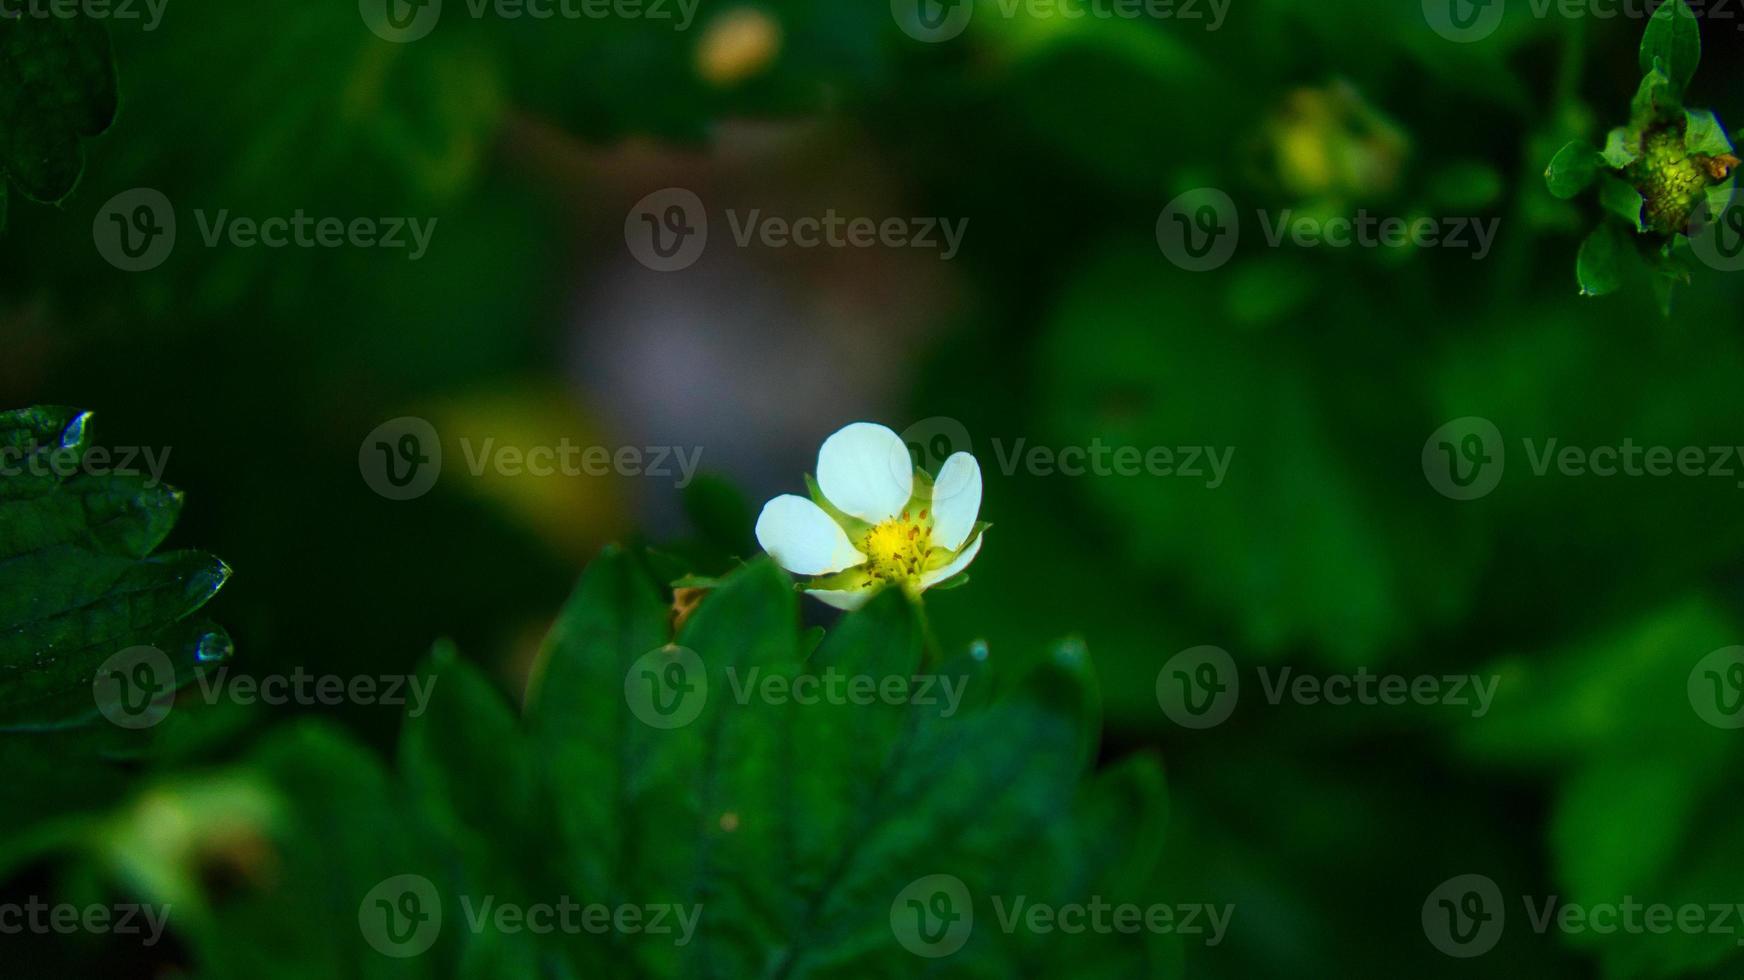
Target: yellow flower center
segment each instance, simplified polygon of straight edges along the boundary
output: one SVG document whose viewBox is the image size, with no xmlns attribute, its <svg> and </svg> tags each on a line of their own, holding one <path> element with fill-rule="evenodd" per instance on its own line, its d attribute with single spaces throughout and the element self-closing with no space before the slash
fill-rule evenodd
<svg viewBox="0 0 1744 980">
<path fill-rule="evenodd" d="M 922 510 L 916 518 L 907 512 L 876 525 L 866 532 L 859 549 L 869 558 L 864 569 L 872 577 L 892 582 L 917 581 L 926 567 L 933 548 L 931 534 L 932 524 L 927 510 Z"/>
</svg>

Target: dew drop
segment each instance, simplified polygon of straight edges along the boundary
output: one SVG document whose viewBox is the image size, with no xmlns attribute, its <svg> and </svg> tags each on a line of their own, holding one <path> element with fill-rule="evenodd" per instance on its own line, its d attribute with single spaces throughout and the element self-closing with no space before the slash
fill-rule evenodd
<svg viewBox="0 0 1744 980">
<path fill-rule="evenodd" d="M 83 445 L 86 439 L 88 423 L 92 413 L 88 412 L 80 412 L 66 425 L 62 431 L 60 439 L 60 448 L 71 449 Z"/>
<path fill-rule="evenodd" d="M 195 656 L 199 662 L 214 662 L 227 660 L 234 654 L 234 644 L 229 635 L 221 630 L 215 630 L 204 633 L 195 644 Z"/>
</svg>

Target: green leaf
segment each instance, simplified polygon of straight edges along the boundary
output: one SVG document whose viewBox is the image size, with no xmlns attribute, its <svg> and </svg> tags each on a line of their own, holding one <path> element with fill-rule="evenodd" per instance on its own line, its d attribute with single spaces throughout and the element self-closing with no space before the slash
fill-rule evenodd
<svg viewBox="0 0 1744 980">
<path fill-rule="evenodd" d="M 1625 251 L 1629 246 L 1621 231 L 1606 222 L 1589 235 L 1581 246 L 1577 260 L 1577 278 L 1582 296 L 1606 296 L 1621 287 L 1623 278 L 1623 259 Z"/>
<path fill-rule="evenodd" d="M 554 775 L 551 788 L 557 808 L 559 834 L 576 863 L 566 875 L 593 895 L 613 894 L 621 889 L 621 856 L 638 829 L 627 811 L 635 788 L 633 768 L 653 733 L 631 715 L 625 696 L 625 677 L 635 662 L 667 641 L 667 611 L 655 588 L 627 553 L 615 547 L 607 549 L 590 565 L 545 642 L 528 689 L 528 720 L 545 770 Z"/>
<path fill-rule="evenodd" d="M 1684 143 L 1688 153 L 1715 156 L 1729 154 L 1734 151 L 1734 147 L 1714 113 L 1708 110 L 1687 110 Z"/>
<path fill-rule="evenodd" d="M 459 656 L 449 643 L 439 644 L 411 687 L 411 704 L 400 744 L 399 765 L 423 812 L 447 839 L 464 842 L 471 857 L 504 841 L 510 849 L 532 843 L 526 832 L 546 829 L 520 825 L 537 805 L 536 780 L 531 754 L 519 720 L 485 676 Z M 428 703 L 418 700 L 427 692 Z"/>
<path fill-rule="evenodd" d="M 1735 732 L 1713 726 L 1693 709 L 1703 655 L 1736 643 L 1737 619 L 1721 606 L 1701 596 L 1687 596 L 1609 624 L 1562 646 L 1509 657 L 1494 667 L 1509 694 L 1483 723 L 1462 732 L 1465 751 L 1498 766 L 1556 772 L 1558 779 L 1549 831 L 1555 874 L 1570 903 L 1619 903 L 1627 896 L 1675 907 L 1726 901 L 1744 867 L 1744 846 L 1727 830 L 1741 802 L 1734 775 L 1740 757 Z M 1679 977 L 1740 957 L 1735 937 L 1702 930 L 1676 930 L 1660 935 L 1622 930 L 1571 934 L 1570 941 L 1594 954 L 1610 976 Z"/>
<path fill-rule="evenodd" d="M 1658 124 L 1669 121 L 1680 116 L 1683 110 L 1681 93 L 1662 70 L 1656 68 L 1644 76 L 1631 102 L 1631 123 L 1629 129 L 1630 141 L 1638 143 L 1641 135 Z"/>
<path fill-rule="evenodd" d="M 1609 132 L 1602 155 L 1606 164 L 1613 169 L 1622 170 L 1639 158 L 1640 153 L 1638 139 L 1631 138 L 1630 130 L 1626 127 L 1616 127 Z"/>
<path fill-rule="evenodd" d="M 1602 206 L 1606 211 L 1624 220 L 1633 231 L 1640 233 L 1646 230 L 1643 214 L 1646 203 L 1640 192 L 1624 180 L 1607 174 L 1600 178 L 1599 198 Z"/>
<path fill-rule="evenodd" d="M 1640 69 L 1645 75 L 1662 69 L 1676 94 L 1681 94 L 1693 78 L 1700 61 L 1701 43 L 1699 22 L 1685 0 L 1665 0 L 1649 20 L 1640 49 Z"/>
<path fill-rule="evenodd" d="M 1560 199 L 1569 199 L 1576 196 L 1592 183 L 1604 159 L 1585 142 L 1573 141 L 1564 146 L 1553 159 L 1545 173 L 1546 182 L 1551 194 Z"/>
<path fill-rule="evenodd" d="M 34 730 L 89 722 L 99 717 L 92 686 L 96 669 L 113 654 L 134 646 L 154 646 L 167 656 L 177 687 L 189 682 L 206 662 L 228 656 L 231 642 L 222 630 L 191 617 L 222 587 L 231 572 L 214 556 L 191 550 L 152 554 L 175 523 L 182 495 L 141 475 L 112 472 L 113 461 L 94 461 L 89 443 L 89 414 L 58 407 L 0 413 L 0 455 L 6 464 L 0 474 L 0 666 L 8 672 L 8 683 L 0 696 L 0 729 Z M 173 678 L 153 676 L 153 683 L 166 684 Z"/>
<path fill-rule="evenodd" d="M 28 199 L 50 203 L 62 200 L 74 189 L 84 168 L 83 139 L 103 133 L 114 119 L 117 103 L 115 72 L 107 34 L 97 22 L 83 17 L 20 16 L 0 18 L 0 168 Z M 4 207 L 0 205 L 0 228 L 4 225 Z"/>
<path fill-rule="evenodd" d="M 1026 441 L 1064 447 L 1095 437 L 1109 446 L 1180 447 L 1189 432 L 1200 473 L 1139 480 L 1089 479 L 1079 482 L 1103 533 L 1157 587 L 1199 607 L 1237 642 L 1261 657 L 1305 646 L 1338 663 L 1367 663 L 1407 646 L 1412 631 L 1459 606 L 1475 582 L 1473 541 L 1446 522 L 1430 500 L 1387 493 L 1391 478 L 1351 444 L 1339 421 L 1346 402 L 1408 396 L 1378 378 L 1364 379 L 1357 394 L 1349 380 L 1289 366 L 1314 355 L 1296 348 L 1300 337 L 1277 337 L 1277 357 L 1255 358 L 1243 333 L 1199 331 L 1193 324 L 1222 316 L 1223 290 L 1205 277 L 1159 274 L 1144 251 L 1116 246 L 1079 273 L 1050 318 L 1039 357 L 1049 367 L 1038 434 L 1010 443 L 1021 452 Z M 1357 325 L 1379 314 L 1363 291 L 1347 290 L 1320 297 L 1336 323 Z M 1368 422 L 1364 437 L 1419 451 L 1425 436 L 1402 417 Z M 1423 564 L 1403 542 L 1433 540 L 1441 561 Z M 1214 479 L 1207 449 L 1223 459 L 1224 478 Z M 1266 542 L 1265 548 L 1229 548 L 1231 538 Z M 976 578 L 990 584 L 995 568 L 976 568 Z M 1180 316 L 1158 320 L 1161 308 L 1179 310 Z M 1088 331 L 1100 338 L 1095 345 L 1080 342 Z M 1263 457 L 1276 465 L 1244 464 Z"/>
</svg>

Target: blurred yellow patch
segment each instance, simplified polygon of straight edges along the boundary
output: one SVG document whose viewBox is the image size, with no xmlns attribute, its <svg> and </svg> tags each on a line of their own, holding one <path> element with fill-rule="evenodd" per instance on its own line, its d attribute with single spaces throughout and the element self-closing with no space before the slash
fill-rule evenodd
<svg viewBox="0 0 1744 980">
<path fill-rule="evenodd" d="M 718 86 L 733 85 L 765 71 L 779 53 L 782 45 L 782 32 L 779 24 L 765 12 L 752 8 L 738 8 L 716 17 L 706 28 L 697 48 L 697 70 L 704 79 Z"/>
<path fill-rule="evenodd" d="M 1303 88 L 1292 91 L 1264 126 L 1264 139 L 1269 148 L 1277 180 L 1296 199 L 1384 199 L 1396 189 L 1410 148 L 1406 135 L 1369 104 L 1355 88 L 1344 82 L 1321 88 Z"/>
<path fill-rule="evenodd" d="M 590 558 L 599 546 L 627 529 L 624 479 L 618 472 L 597 475 L 560 464 L 567 450 L 573 463 L 581 452 L 613 447 L 600 428 L 558 388 L 534 387 L 486 392 L 439 404 L 430 415 L 443 440 L 443 483 L 497 504 L 534 531 L 558 553 L 581 561 Z"/>
</svg>

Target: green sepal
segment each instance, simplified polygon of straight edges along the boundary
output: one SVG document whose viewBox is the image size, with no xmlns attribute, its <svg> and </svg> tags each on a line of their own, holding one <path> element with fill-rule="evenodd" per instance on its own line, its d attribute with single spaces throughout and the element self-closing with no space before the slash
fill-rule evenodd
<svg viewBox="0 0 1744 980">
<path fill-rule="evenodd" d="M 1583 141 L 1570 141 L 1558 152 L 1545 171 L 1546 183 L 1551 195 L 1564 200 L 1571 199 L 1591 185 L 1605 159 L 1588 144 Z"/>
</svg>

